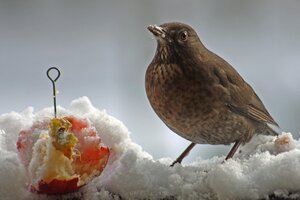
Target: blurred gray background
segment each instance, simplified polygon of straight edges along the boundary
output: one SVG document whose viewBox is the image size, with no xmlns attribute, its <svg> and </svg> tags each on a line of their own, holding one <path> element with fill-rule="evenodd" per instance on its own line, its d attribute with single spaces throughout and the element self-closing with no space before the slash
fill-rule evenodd
<svg viewBox="0 0 300 200">
<path fill-rule="evenodd" d="M 52 105 L 51 92 L 51 84 L 45 75 L 47 68 L 57 66 L 61 69 L 62 75 L 57 84 L 59 92 L 57 104 L 67 107 L 73 99 L 83 96 L 88 96 L 95 107 L 106 110 L 111 115 L 121 120 L 132 133 L 131 138 L 156 158 L 165 157 L 175 158 L 190 143 L 170 131 L 158 118 L 152 110 L 145 95 L 144 82 L 145 71 L 155 53 L 156 42 L 146 28 L 150 24 L 159 24 L 172 21 L 178 21 L 187 23 L 194 27 L 207 47 L 231 63 L 254 88 L 272 115 L 280 125 L 283 131 L 291 131 L 297 139 L 300 128 L 300 6 L 300 1 L 262 0 L 245 1 L 237 0 L 184 0 L 163 0 L 141 1 L 135 0 L 111 1 L 47 0 L 0 0 L 0 86 L 1 96 L 0 113 L 15 111 L 19 112 L 31 105 L 36 111 Z M 197 145 L 187 160 L 189 162 L 197 157 L 205 159 L 217 155 L 227 155 L 228 147 L 221 146 Z"/>
</svg>

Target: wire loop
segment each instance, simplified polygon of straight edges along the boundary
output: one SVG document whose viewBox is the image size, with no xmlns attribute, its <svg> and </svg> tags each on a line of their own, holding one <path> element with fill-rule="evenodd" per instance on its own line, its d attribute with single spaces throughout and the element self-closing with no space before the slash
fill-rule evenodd
<svg viewBox="0 0 300 200">
<path fill-rule="evenodd" d="M 55 67 L 52 67 L 47 70 L 47 75 L 50 80 L 51 80 L 53 88 L 53 96 L 54 110 L 54 114 L 55 118 L 57 117 L 57 113 L 56 98 L 56 93 L 57 95 L 56 88 L 56 81 L 59 79 L 60 75 L 61 74 L 59 69 Z M 54 70 L 57 72 L 57 76 L 54 78 L 52 78 L 50 73 L 53 69 Z"/>
</svg>

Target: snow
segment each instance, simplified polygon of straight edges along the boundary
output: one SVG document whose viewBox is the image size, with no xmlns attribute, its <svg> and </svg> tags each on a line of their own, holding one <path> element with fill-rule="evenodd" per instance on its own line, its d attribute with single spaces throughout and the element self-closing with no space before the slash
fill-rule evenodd
<svg viewBox="0 0 300 200">
<path fill-rule="evenodd" d="M 300 141 L 294 139 L 290 133 L 282 133 L 279 137 L 269 136 L 257 136 L 244 146 L 240 148 L 240 152 L 231 159 L 222 164 L 224 157 L 214 157 L 207 160 L 197 159 L 193 163 L 181 165 L 177 164 L 172 168 L 168 166 L 173 160 L 169 158 L 163 158 L 155 160 L 137 144 L 132 141 L 128 130 L 123 123 L 106 113 L 95 108 L 86 96 L 72 101 L 69 109 L 58 107 L 58 116 L 73 115 L 80 115 L 89 119 L 97 131 L 103 143 L 111 148 L 111 154 L 109 162 L 102 174 L 77 192 L 59 196 L 50 196 L 32 193 L 28 189 L 26 184 L 28 180 L 23 166 L 18 157 L 15 143 L 21 130 L 30 127 L 35 120 L 53 116 L 53 108 L 46 108 L 35 113 L 32 106 L 20 113 L 12 112 L 0 116 L 0 200 L 25 199 L 87 199 L 91 200 L 98 199 L 226 199 L 252 199 L 267 198 L 271 194 L 278 196 L 285 197 L 292 193 L 295 199 L 300 198 Z"/>
</svg>

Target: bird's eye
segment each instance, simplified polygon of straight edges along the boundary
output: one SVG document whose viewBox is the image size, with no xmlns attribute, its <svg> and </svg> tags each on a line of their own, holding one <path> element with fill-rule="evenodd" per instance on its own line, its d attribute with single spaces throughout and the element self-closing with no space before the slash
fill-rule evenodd
<svg viewBox="0 0 300 200">
<path fill-rule="evenodd" d="M 180 33 L 179 38 L 181 41 L 186 41 L 188 38 L 188 33 L 185 31 L 184 31 Z"/>
</svg>

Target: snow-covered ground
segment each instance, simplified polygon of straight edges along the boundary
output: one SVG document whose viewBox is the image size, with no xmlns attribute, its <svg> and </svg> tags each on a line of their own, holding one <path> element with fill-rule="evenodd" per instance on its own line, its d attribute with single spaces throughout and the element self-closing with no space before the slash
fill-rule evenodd
<svg viewBox="0 0 300 200">
<path fill-rule="evenodd" d="M 60 196 L 51 196 L 34 194 L 28 191 L 26 174 L 17 154 L 16 143 L 19 131 L 30 127 L 35 120 L 53 116 L 52 108 L 48 108 L 35 112 L 32 106 L 20 113 L 13 112 L 0 115 L 0 200 L 39 199 L 126 199 L 252 199 L 267 198 L 271 194 L 284 197 L 294 193 L 289 197 L 300 198 L 300 140 L 293 140 L 291 133 L 282 133 L 280 137 L 266 136 L 257 136 L 249 143 L 240 149 L 240 153 L 236 154 L 234 158 L 222 164 L 224 157 L 216 157 L 206 160 L 199 159 L 190 164 L 182 165 L 176 165 L 172 168 L 168 166 L 173 160 L 169 158 L 163 158 L 155 160 L 137 144 L 131 141 L 129 132 L 122 122 L 109 115 L 104 111 L 99 110 L 93 106 L 86 96 L 73 101 L 68 109 L 58 107 L 59 116 L 78 115 L 88 118 L 96 129 L 104 144 L 111 148 L 111 154 L 109 162 L 102 174 L 77 192 Z"/>
</svg>

